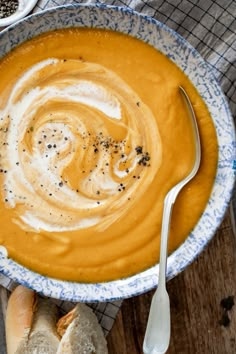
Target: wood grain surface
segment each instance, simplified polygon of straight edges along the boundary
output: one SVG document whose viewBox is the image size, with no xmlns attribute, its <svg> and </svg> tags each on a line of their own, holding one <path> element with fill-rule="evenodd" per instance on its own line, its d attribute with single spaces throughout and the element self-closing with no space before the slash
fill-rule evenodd
<svg viewBox="0 0 236 354">
<path fill-rule="evenodd" d="M 236 239 L 233 233 L 229 212 L 227 212 L 224 221 L 216 234 L 202 253 L 184 272 L 168 282 L 167 286 L 170 297 L 172 330 L 171 340 L 168 354 L 232 354 L 236 353 L 236 304 L 231 310 L 227 312 L 230 322 L 227 327 L 220 324 L 224 311 L 221 305 L 221 300 L 229 296 L 233 296 L 236 303 Z M 113 328 L 108 337 L 109 354 L 134 354 L 143 353 L 142 346 L 153 290 L 143 295 L 125 300 L 124 301 Z"/>
</svg>

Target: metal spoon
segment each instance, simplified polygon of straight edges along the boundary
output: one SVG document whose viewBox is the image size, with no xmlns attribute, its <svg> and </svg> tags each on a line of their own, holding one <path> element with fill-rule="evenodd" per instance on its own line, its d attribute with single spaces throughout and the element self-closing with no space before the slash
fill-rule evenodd
<svg viewBox="0 0 236 354">
<path fill-rule="evenodd" d="M 165 197 L 164 204 L 163 216 L 161 234 L 160 260 L 159 265 L 159 274 L 158 287 L 152 299 L 148 322 L 143 345 L 144 354 L 165 354 L 169 346 L 171 328 L 170 323 L 170 306 L 169 297 L 166 288 L 166 265 L 167 261 L 168 239 L 171 216 L 173 205 L 179 192 L 196 174 L 199 168 L 201 157 L 201 149 L 199 133 L 195 114 L 189 98 L 185 90 L 181 87 L 179 87 L 181 93 L 185 101 L 189 111 L 192 122 L 195 145 L 195 160 L 194 165 L 189 175 L 172 188 Z"/>
</svg>

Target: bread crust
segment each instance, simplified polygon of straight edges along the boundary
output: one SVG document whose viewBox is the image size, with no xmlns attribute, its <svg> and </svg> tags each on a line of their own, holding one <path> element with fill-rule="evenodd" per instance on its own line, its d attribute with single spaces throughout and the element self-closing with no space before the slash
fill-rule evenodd
<svg viewBox="0 0 236 354">
<path fill-rule="evenodd" d="M 33 320 L 33 315 L 35 311 L 37 303 L 37 298 L 35 292 L 25 287 L 20 285 L 13 291 L 9 299 L 6 314 L 6 336 L 7 350 L 8 354 L 15 354 L 21 342 L 27 340 L 29 335 Z"/>
<path fill-rule="evenodd" d="M 58 320 L 57 325 L 57 331 L 58 335 L 62 338 L 65 333 L 67 329 L 74 319 L 76 312 L 76 307 L 69 312 Z"/>
</svg>

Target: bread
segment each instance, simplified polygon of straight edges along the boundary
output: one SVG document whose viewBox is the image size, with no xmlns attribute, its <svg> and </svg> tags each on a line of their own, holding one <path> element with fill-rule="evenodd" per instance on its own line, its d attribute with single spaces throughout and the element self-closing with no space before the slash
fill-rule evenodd
<svg viewBox="0 0 236 354">
<path fill-rule="evenodd" d="M 59 337 L 56 331 L 56 324 L 58 312 L 56 306 L 47 300 L 48 299 L 43 300 L 36 296 L 36 293 L 22 286 L 18 286 L 11 295 L 9 300 L 6 315 L 6 330 L 7 352 L 9 354 L 55 354 L 59 343 Z"/>
<path fill-rule="evenodd" d="M 33 313 L 35 309 L 36 299 L 34 292 L 28 289 L 21 286 L 18 286 L 13 292 L 9 299 L 6 314 L 6 334 L 7 350 L 8 354 L 16 353 L 17 348 L 21 342 L 27 340 L 28 338 L 33 319 Z"/>
<path fill-rule="evenodd" d="M 6 315 L 6 328 L 7 354 L 104 354 L 108 353 L 106 341 L 102 330 L 93 311 L 84 304 L 77 304 L 74 309 L 60 319 L 57 308 L 50 300 L 39 298 L 35 292 L 22 286 L 18 286 L 11 295 L 8 304 Z"/>
<path fill-rule="evenodd" d="M 83 304 L 78 304 L 71 312 L 59 320 L 58 325 L 58 333 L 62 335 L 57 354 L 62 354 L 66 353 L 71 354 L 77 353 L 75 354 L 104 354 L 108 353 L 106 341 L 101 328 L 96 317 L 93 312 L 90 308 Z"/>
</svg>

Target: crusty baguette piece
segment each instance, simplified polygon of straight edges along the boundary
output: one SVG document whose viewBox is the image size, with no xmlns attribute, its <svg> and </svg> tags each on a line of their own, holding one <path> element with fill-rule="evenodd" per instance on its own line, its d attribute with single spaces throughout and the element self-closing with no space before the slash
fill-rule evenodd
<svg viewBox="0 0 236 354">
<path fill-rule="evenodd" d="M 10 297 L 7 310 L 6 319 L 6 328 L 7 350 L 8 354 L 55 354 L 59 344 L 59 337 L 56 332 L 56 324 L 58 317 L 57 307 L 47 299 L 42 299 L 36 296 L 34 292 L 22 286 L 18 286 L 13 292 Z"/>
<path fill-rule="evenodd" d="M 18 286 L 12 293 L 9 299 L 6 314 L 6 336 L 7 350 L 8 354 L 15 354 L 18 347 L 21 341 L 27 340 L 29 334 L 33 319 L 33 314 L 35 309 L 36 303 L 36 296 L 33 291 L 22 286 Z"/>
<path fill-rule="evenodd" d="M 62 337 L 58 348 L 57 354 L 107 354 L 108 352 L 106 340 L 103 333 L 102 329 L 98 322 L 97 318 L 93 312 L 89 307 L 84 304 L 79 303 L 75 308 L 66 315 L 59 320 L 57 326 L 57 330 L 61 337 Z"/>
<path fill-rule="evenodd" d="M 29 336 L 27 340 L 21 342 L 15 354 L 55 354 L 57 350 L 60 340 L 58 335 L 56 331 L 56 323 L 58 319 L 58 311 L 56 305 L 49 301 L 51 300 L 38 298 L 36 311 L 34 315 L 32 326 Z"/>
</svg>

